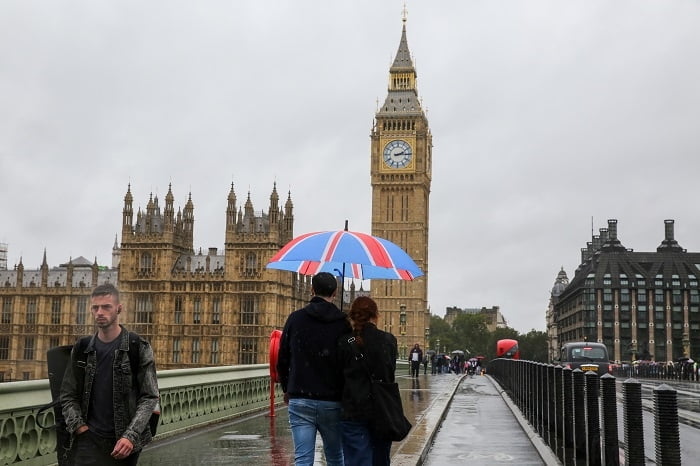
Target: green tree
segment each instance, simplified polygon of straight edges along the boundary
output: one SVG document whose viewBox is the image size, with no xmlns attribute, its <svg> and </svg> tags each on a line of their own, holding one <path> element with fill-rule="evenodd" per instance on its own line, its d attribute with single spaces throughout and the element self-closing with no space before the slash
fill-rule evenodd
<svg viewBox="0 0 700 466">
<path fill-rule="evenodd" d="M 457 347 L 452 348 L 448 351 L 457 350 L 468 350 L 467 357 L 473 357 L 479 354 L 483 355 L 487 350 L 489 335 L 484 316 L 480 314 L 475 314 L 465 313 L 457 316 L 454 321 L 452 327 L 455 337 L 455 342 Z"/>
<path fill-rule="evenodd" d="M 527 334 L 520 336 L 519 343 L 521 354 L 521 358 L 527 360 L 545 363 L 550 363 L 548 353 L 548 342 L 547 335 L 545 332 L 532 329 Z"/>
<path fill-rule="evenodd" d="M 442 317 L 431 315 L 430 324 L 430 342 L 427 347 L 441 353 L 443 347 L 447 348 L 448 353 L 454 345 L 454 333 L 449 325 Z M 436 348 L 439 340 L 441 349 Z"/>
</svg>

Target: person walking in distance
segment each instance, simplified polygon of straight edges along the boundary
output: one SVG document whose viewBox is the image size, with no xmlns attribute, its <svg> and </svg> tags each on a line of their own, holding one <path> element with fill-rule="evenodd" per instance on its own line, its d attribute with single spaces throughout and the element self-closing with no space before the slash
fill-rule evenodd
<svg viewBox="0 0 700 466">
<path fill-rule="evenodd" d="M 62 383 L 60 399 L 67 429 L 71 436 L 70 455 L 75 466 L 92 465 L 136 465 L 142 448 L 151 440 L 149 421 L 159 399 L 154 353 L 148 342 L 119 324 L 119 317 L 122 310 L 118 290 L 111 284 L 98 285 L 92 292 L 90 309 L 98 331 L 94 336 L 79 339 L 71 353 L 71 362 L 67 367 Z M 138 353 L 138 362 L 130 361 L 130 354 Z M 130 351 L 130 345 L 138 345 L 135 351 Z M 132 373 L 135 366 L 138 373 Z"/>
<path fill-rule="evenodd" d="M 420 369 L 420 365 L 422 361 L 423 357 L 423 352 L 420 347 L 418 343 L 415 344 L 411 351 L 409 356 L 409 360 L 411 365 L 411 377 L 418 377 Z"/>
<path fill-rule="evenodd" d="M 343 382 L 342 371 L 337 359 L 337 341 L 340 335 L 350 332 L 351 328 L 346 316 L 332 301 L 337 292 L 337 282 L 334 276 L 326 272 L 321 272 L 312 277 L 312 291 L 314 295 L 307 306 L 291 313 L 286 321 L 280 341 L 277 367 L 278 375 L 284 394 L 285 401 L 289 406 L 288 413 L 295 453 L 295 466 L 313 465 L 316 434 L 320 432 L 327 466 L 343 466 L 342 432 L 340 423 Z"/>
<path fill-rule="evenodd" d="M 377 329 L 378 311 L 376 302 L 367 296 L 357 297 L 352 304 L 348 315 L 352 323 L 352 332 L 338 338 L 340 364 L 343 368 L 344 382 L 342 404 L 343 449 L 346 466 L 381 466 L 390 464 L 390 453 L 392 441 L 379 438 L 370 431 L 369 424 L 373 417 L 373 410 L 370 398 L 370 373 L 374 379 L 393 384 L 395 377 L 396 361 L 398 353 L 396 338 L 391 334 Z"/>
</svg>

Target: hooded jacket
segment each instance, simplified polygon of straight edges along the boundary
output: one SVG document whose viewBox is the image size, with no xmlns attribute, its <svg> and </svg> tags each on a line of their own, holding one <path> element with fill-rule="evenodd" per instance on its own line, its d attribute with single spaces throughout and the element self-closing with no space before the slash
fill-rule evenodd
<svg viewBox="0 0 700 466">
<path fill-rule="evenodd" d="M 351 327 L 345 314 L 332 303 L 320 297 L 314 296 L 307 306 L 290 314 L 285 324 L 280 342 L 277 366 L 278 376 L 284 392 L 291 398 L 302 398 L 332 401 L 340 401 L 342 394 L 342 370 L 339 366 L 337 356 L 337 340 L 339 336 L 350 331 Z"/>
</svg>

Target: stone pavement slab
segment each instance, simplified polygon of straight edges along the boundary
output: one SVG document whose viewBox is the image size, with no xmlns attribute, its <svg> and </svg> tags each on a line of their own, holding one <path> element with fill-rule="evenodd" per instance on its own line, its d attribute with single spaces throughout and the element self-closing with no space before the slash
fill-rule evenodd
<svg viewBox="0 0 700 466">
<path fill-rule="evenodd" d="M 509 400 L 502 397 L 500 388 L 487 376 L 469 376 L 464 378 L 455 393 L 446 415 L 435 436 L 432 446 L 426 456 L 425 464 L 432 466 L 455 465 L 461 464 L 478 465 L 512 464 L 523 465 L 535 465 L 550 464 L 550 461 L 544 461 L 533 442 L 532 432 L 526 431 L 508 405 Z M 558 464 L 555 458 L 551 464 Z"/>
<path fill-rule="evenodd" d="M 413 427 L 407 438 L 402 441 L 393 445 L 391 463 L 397 466 L 412 466 L 423 462 L 439 426 L 447 412 L 451 399 L 463 376 L 452 374 L 421 375 L 417 378 L 406 377 L 412 382 L 409 388 L 406 383 L 406 379 L 402 377 L 397 377 L 401 390 L 403 406 L 405 414 L 412 423 Z"/>
</svg>

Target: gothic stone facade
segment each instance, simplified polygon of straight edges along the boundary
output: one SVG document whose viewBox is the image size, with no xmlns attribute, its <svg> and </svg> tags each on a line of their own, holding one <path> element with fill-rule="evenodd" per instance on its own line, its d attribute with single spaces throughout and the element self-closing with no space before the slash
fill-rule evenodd
<svg viewBox="0 0 700 466">
<path fill-rule="evenodd" d="M 89 294 L 95 285 L 107 282 L 115 283 L 120 289 L 125 310 L 121 322 L 152 342 L 159 369 L 166 369 L 237 364 L 265 363 L 269 362 L 269 337 L 272 330 L 282 328 L 289 312 L 306 304 L 310 295 L 310 279 L 292 273 L 264 268 L 272 255 L 293 237 L 293 206 L 290 196 L 282 207 L 275 186 L 272 191 L 268 213 L 255 212 L 249 195 L 243 207 L 238 208 L 233 185 L 227 198 L 224 251 L 211 248 L 204 253 L 193 249 L 194 205 L 190 196 L 183 208 L 175 212 L 173 193 L 169 187 L 162 212 L 157 197 L 149 198 L 145 211 L 139 210 L 135 216 L 130 185 L 124 199 L 121 245 L 114 243 L 112 268 L 102 267 L 80 258 L 50 270 L 45 257 L 40 270 L 26 271 L 21 261 L 14 270 L 0 271 L 0 377 L 4 380 L 47 378 L 45 353 L 51 347 L 73 343 L 77 337 L 94 332 L 89 308 Z"/>
</svg>

